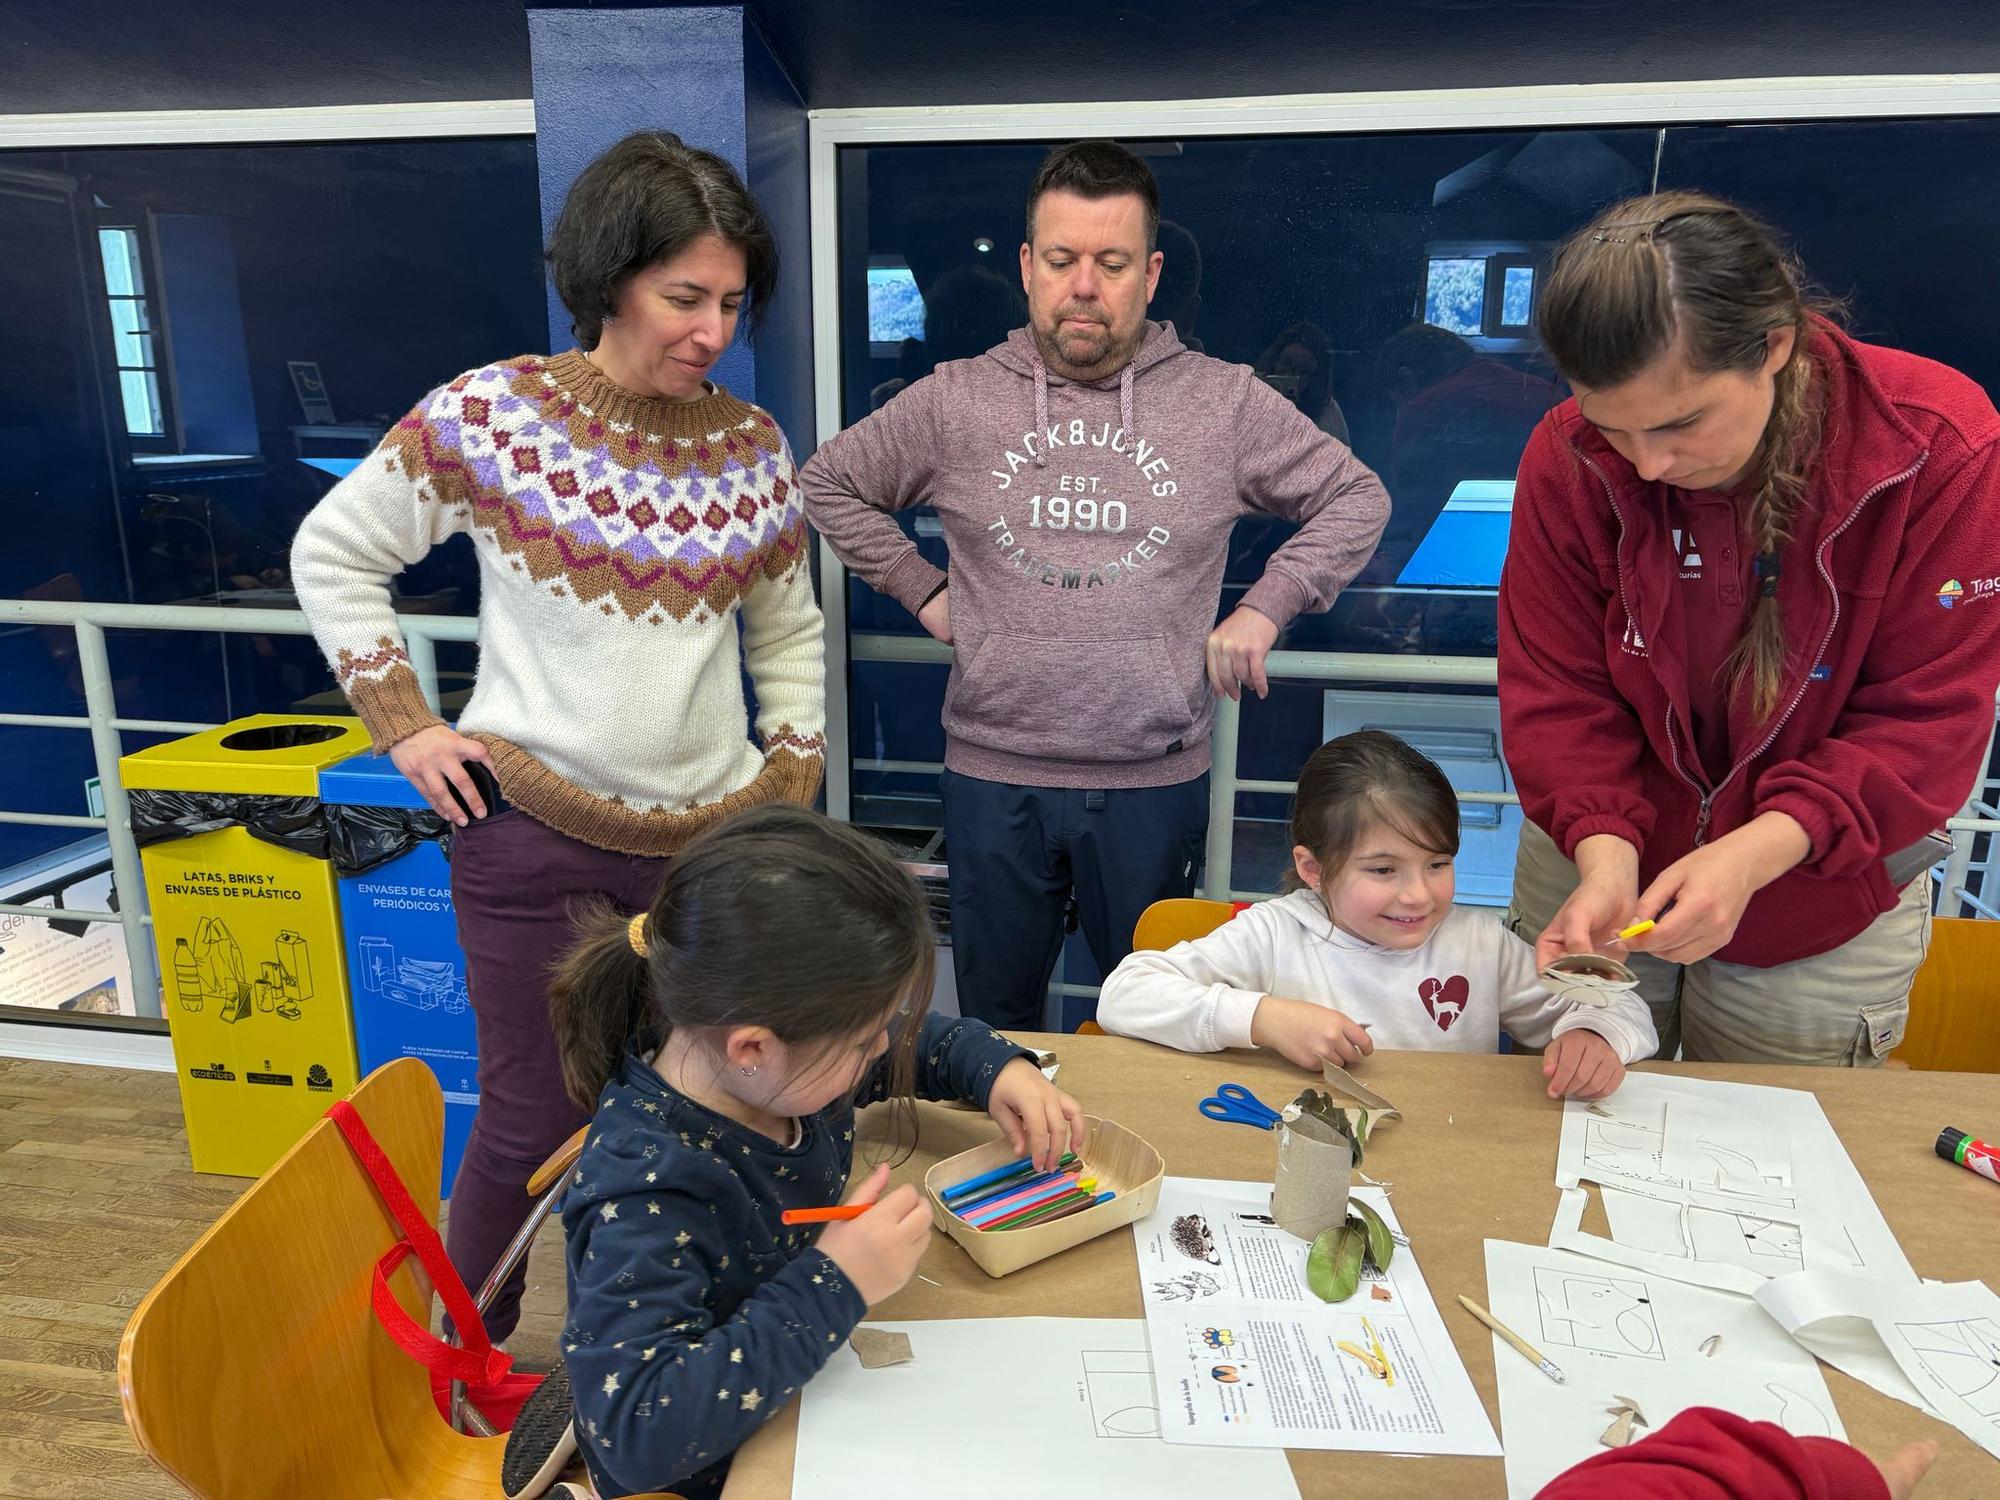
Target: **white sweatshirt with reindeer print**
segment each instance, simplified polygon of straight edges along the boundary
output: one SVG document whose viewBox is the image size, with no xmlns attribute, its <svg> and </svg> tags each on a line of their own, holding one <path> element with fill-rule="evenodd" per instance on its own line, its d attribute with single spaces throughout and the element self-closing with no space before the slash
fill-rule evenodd
<svg viewBox="0 0 2000 1500">
<path fill-rule="evenodd" d="M 1566 1031 L 1585 1029 L 1603 1036 L 1626 1065 L 1653 1055 L 1659 1043 L 1648 1007 L 1634 995 L 1614 995 L 1606 1006 L 1557 997 L 1545 987 L 1536 970 L 1533 949 L 1489 914 L 1455 906 L 1422 946 L 1402 951 L 1371 944 L 1334 926 L 1316 892 L 1303 890 L 1249 907 L 1207 935 L 1163 951 L 1132 953 L 1103 984 L 1096 1018 L 1107 1031 L 1197 1052 L 1251 1046 L 1251 1021 L 1258 1003 L 1267 994 L 1331 1007 L 1366 1025 L 1376 1048 L 1494 1053 L 1502 1030 L 1524 1047 L 1541 1048 Z"/>
</svg>

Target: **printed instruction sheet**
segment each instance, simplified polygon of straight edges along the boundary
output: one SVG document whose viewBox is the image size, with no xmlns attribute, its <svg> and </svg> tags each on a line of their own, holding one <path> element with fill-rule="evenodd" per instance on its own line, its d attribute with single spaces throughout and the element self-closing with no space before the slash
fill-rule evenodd
<svg viewBox="0 0 2000 1500">
<path fill-rule="evenodd" d="M 865 1370 L 850 1345 L 843 1344 L 801 1395 L 792 1500 L 873 1500 L 907 1491 L 897 1477 L 924 1476 L 920 1492 L 971 1500 L 1143 1500 L 1178 1494 L 1228 1495 L 1233 1500 L 1300 1500 L 1286 1455 L 1165 1445 L 1143 1322 L 1132 1319 L 987 1318 L 868 1324 L 869 1328 L 908 1336 L 913 1357 L 906 1363 Z"/>
<path fill-rule="evenodd" d="M 1570 1099 L 1564 1107 L 1556 1183 L 1564 1192 L 1549 1243 L 1681 1281 L 1749 1295 L 1766 1280 L 1810 1268 L 1862 1273 L 1896 1284 L 1913 1286 L 1918 1280 L 1817 1099 L 1803 1090 L 1631 1073 L 1613 1096 L 1593 1104 Z M 1611 1231 L 1609 1239 L 1581 1231 L 1585 1182 L 1600 1188 Z"/>
<path fill-rule="evenodd" d="M 1386 1274 L 1369 1269 L 1353 1298 L 1329 1305 L 1311 1293 L 1306 1280 L 1307 1243 L 1276 1227 L 1270 1217 L 1270 1184 L 1166 1177 L 1156 1212 L 1134 1228 L 1164 1438 L 1170 1443 L 1493 1456 L 1501 1452 L 1498 1441 L 1408 1246 L 1399 1243 Z M 1400 1233 L 1387 1195 L 1379 1189 L 1354 1191 Z"/>
<path fill-rule="evenodd" d="M 1801 1344 L 1838 1368 L 1881 1391 L 1927 1411 L 1953 1426 L 1995 1457 L 2000 1457 L 2000 1297 L 1981 1282 L 1884 1285 L 1852 1274 L 1810 1270 L 1764 1284 L 1755 1298 Z"/>
<path fill-rule="evenodd" d="M 1714 1405 L 1753 1419 L 1774 1421 L 1796 1435 L 1846 1437 L 1818 1364 L 1754 1301 L 1562 1251 L 1489 1239 L 1485 1244 L 1489 1310 L 1559 1368 L 1566 1379 L 1559 1385 L 1497 1335 L 1493 1338 L 1510 1500 L 1528 1500 L 1554 1476 L 1597 1453 L 1623 1402 L 1636 1407 L 1644 1421 L 1632 1434 L 1641 1439 L 1691 1405 Z"/>
</svg>

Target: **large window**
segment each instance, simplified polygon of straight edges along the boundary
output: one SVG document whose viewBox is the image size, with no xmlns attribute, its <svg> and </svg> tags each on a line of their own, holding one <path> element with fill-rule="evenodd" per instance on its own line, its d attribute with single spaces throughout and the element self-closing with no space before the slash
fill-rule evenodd
<svg viewBox="0 0 2000 1500">
<path fill-rule="evenodd" d="M 154 324 L 142 251 L 141 231 L 135 226 L 100 227 L 98 236 L 120 396 L 127 436 L 136 440 L 165 439 L 168 431 L 160 377 L 159 332 Z"/>
<path fill-rule="evenodd" d="M 1160 179 L 1166 268 L 1153 310 L 1209 355 L 1248 364 L 1327 431 L 1341 432 L 1390 487 L 1394 513 L 1378 555 L 1329 612 L 1294 621 L 1280 646 L 1398 654 L 1492 654 L 1496 643 L 1495 597 L 1510 530 L 1514 472 L 1529 431 L 1563 393 L 1532 335 L 1536 294 L 1552 246 L 1606 203 L 1658 187 L 1698 186 L 1749 202 L 1795 241 L 1810 272 L 1846 304 L 1857 335 L 1946 360 L 2000 392 L 1989 263 L 2000 225 L 2000 118 L 1773 125 L 1130 140 Z M 839 148 L 842 418 L 852 423 L 943 359 L 978 353 L 1024 319 L 1016 266 L 1023 194 L 1046 144 L 863 145 Z M 1474 694 L 1455 718 L 1448 693 L 1391 713 L 1398 686 L 1282 684 L 1243 708 L 1241 775 L 1284 781 L 1333 726 L 1416 723 L 1469 789 L 1502 775 L 1490 694 Z M 944 666 L 860 659 L 851 670 L 855 816 L 880 822 L 933 826 Z M 1235 885 L 1271 890 L 1284 863 L 1283 797 L 1244 795 L 1238 804 Z M 923 304 L 923 333 L 891 342 L 869 318 L 878 267 L 906 267 Z M 1231 609 L 1290 531 L 1280 522 L 1253 519 L 1236 527 L 1220 609 Z M 846 616 L 850 630 L 910 636 L 919 629 L 903 609 L 850 579 Z M 1484 811 L 1477 841 L 1496 871 L 1511 860 L 1512 826 Z M 945 562 L 935 520 L 920 509 L 901 519 L 928 557 Z M 1491 872 L 1472 884 L 1475 899 L 1505 898 Z"/>
<path fill-rule="evenodd" d="M 0 597 L 208 605 L 235 610 L 291 606 L 289 543 L 306 511 L 428 390 L 469 367 L 548 345 L 534 143 L 530 138 L 0 151 L 0 319 L 7 343 L 0 377 Z M 256 711 L 343 712 L 345 706 L 311 640 L 298 636 L 111 633 L 109 643 L 120 711 L 133 718 L 212 722 Z M 0 806 L 11 811 L 85 815 L 93 767 L 87 733 L 21 725 L 0 727 Z M 83 676 L 66 629 L 0 629 L 0 709 L 11 714 L 79 714 Z M 477 571 L 468 543 L 453 541 L 396 583 L 402 610 L 468 613 L 477 607 Z M 77 837 L 77 830 L 0 823 L 0 891 L 39 890 L 42 859 Z M 440 657 L 448 708 L 462 703 L 471 683 L 472 648 L 445 648 Z"/>
</svg>

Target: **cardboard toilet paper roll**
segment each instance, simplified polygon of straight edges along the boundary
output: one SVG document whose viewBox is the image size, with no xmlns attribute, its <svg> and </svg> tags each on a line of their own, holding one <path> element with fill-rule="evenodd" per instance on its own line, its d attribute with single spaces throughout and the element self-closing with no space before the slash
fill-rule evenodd
<svg viewBox="0 0 2000 1500">
<path fill-rule="evenodd" d="M 1342 1136 L 1324 1121 L 1304 1115 L 1279 1127 L 1279 1144 L 1272 1198 L 1272 1215 L 1281 1229 L 1308 1241 L 1327 1229 L 1346 1222 L 1354 1159 L 1352 1140 Z"/>
</svg>

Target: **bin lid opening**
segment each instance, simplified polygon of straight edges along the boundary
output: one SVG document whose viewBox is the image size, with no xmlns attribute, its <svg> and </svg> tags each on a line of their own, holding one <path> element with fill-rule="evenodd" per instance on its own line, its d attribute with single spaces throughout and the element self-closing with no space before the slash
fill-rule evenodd
<svg viewBox="0 0 2000 1500">
<path fill-rule="evenodd" d="M 321 723 L 308 723 L 253 727 L 238 731 L 221 738 L 220 748 L 237 752 L 252 752 L 290 749 L 322 743 L 340 737 L 348 731 L 341 726 Z"/>
</svg>

